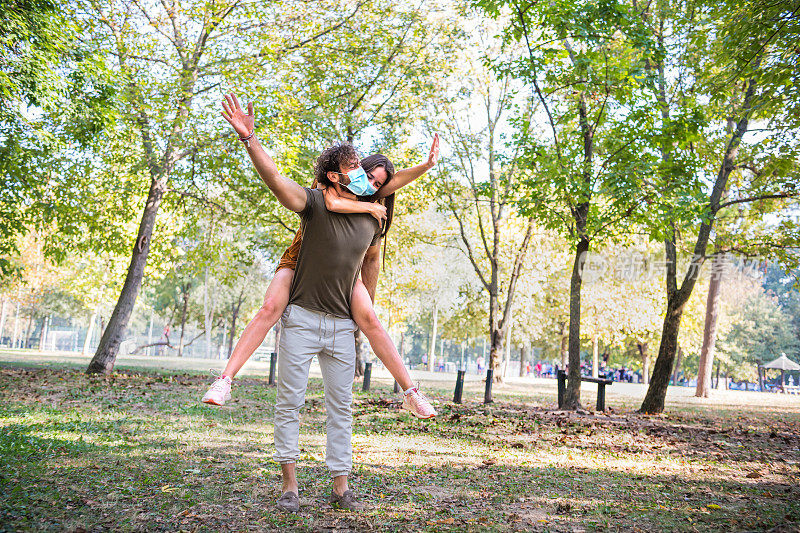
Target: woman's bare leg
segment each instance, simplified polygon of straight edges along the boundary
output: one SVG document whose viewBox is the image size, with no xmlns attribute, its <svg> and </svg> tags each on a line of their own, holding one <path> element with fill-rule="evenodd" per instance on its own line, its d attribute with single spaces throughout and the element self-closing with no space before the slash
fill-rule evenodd
<svg viewBox="0 0 800 533">
<path fill-rule="evenodd" d="M 351 310 L 354 320 L 369 341 L 372 349 L 403 390 L 408 390 L 414 386 L 410 376 L 402 361 L 394 344 L 375 313 L 372 302 L 366 289 L 361 280 L 357 280 L 353 292 L 351 304 Z"/>
<path fill-rule="evenodd" d="M 280 317 L 288 303 L 292 278 L 295 270 L 283 267 L 276 272 L 266 292 L 263 304 L 254 317 L 247 325 L 236 345 L 222 374 L 232 379 L 263 341 L 268 331 L 273 327 Z"/>
</svg>

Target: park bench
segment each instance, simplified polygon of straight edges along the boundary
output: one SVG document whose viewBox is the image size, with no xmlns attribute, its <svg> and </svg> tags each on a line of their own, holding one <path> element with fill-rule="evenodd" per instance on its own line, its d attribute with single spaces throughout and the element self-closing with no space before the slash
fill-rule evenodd
<svg viewBox="0 0 800 533">
<path fill-rule="evenodd" d="M 580 381 L 596 383 L 598 387 L 597 390 L 596 411 L 605 411 L 605 386 L 613 384 L 613 381 L 608 379 L 587 377 L 582 376 Z M 557 375 L 558 385 L 558 406 L 560 410 L 563 406 L 567 380 L 567 375 L 565 371 L 559 370 Z"/>
</svg>

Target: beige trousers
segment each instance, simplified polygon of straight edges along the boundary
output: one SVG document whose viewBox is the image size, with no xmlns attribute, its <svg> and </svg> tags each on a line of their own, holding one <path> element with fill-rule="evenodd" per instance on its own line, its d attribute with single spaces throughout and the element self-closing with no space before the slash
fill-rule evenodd
<svg viewBox="0 0 800 533">
<path fill-rule="evenodd" d="M 274 426 L 275 460 L 282 464 L 295 462 L 299 456 L 299 411 L 304 405 L 310 364 L 313 357 L 317 355 L 323 376 L 326 414 L 326 463 L 332 476 L 348 475 L 352 467 L 352 415 L 351 411 L 352 391 L 355 368 L 355 323 L 350 319 L 338 318 L 328 314 L 305 309 L 296 305 L 289 305 L 282 315 L 277 368 L 277 393 L 274 416 Z"/>
</svg>

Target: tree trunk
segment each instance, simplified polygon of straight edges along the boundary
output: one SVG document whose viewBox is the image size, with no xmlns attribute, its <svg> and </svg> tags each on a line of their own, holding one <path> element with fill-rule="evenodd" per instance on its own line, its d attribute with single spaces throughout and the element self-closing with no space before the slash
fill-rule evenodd
<svg viewBox="0 0 800 533">
<path fill-rule="evenodd" d="M 527 346 L 528 345 L 524 344 L 520 346 L 520 355 L 519 360 L 520 366 L 519 373 L 519 377 L 523 377 L 526 375 L 525 370 L 526 354 L 527 350 Z"/>
<path fill-rule="evenodd" d="M 712 273 L 709 288 L 705 318 L 703 344 L 701 349 L 695 397 L 709 397 L 711 381 L 711 376 L 714 360 L 714 355 L 720 300 L 720 290 L 722 274 L 723 256 L 718 253 L 713 256 L 712 263 Z"/>
<path fill-rule="evenodd" d="M 29 345 L 32 345 L 31 340 L 32 331 L 31 331 L 34 319 L 34 315 L 30 315 L 29 318 L 28 325 L 26 331 L 23 348 L 28 348 Z"/>
<path fill-rule="evenodd" d="M 647 414 L 660 414 L 663 410 L 668 385 L 678 344 L 678 335 L 683 308 L 682 304 L 678 309 L 674 309 L 669 305 L 665 316 L 658 356 L 655 363 L 654 369 L 646 395 L 640 408 L 640 412 Z"/>
<path fill-rule="evenodd" d="M 438 301 L 434 299 L 433 318 L 433 322 L 430 343 L 430 348 L 428 356 L 427 367 L 428 371 L 432 372 L 434 369 L 435 352 L 436 344 L 438 313 Z"/>
<path fill-rule="evenodd" d="M 513 315 L 512 308 L 508 308 L 508 319 L 504 321 L 506 325 L 505 361 L 503 366 L 503 370 L 501 374 L 502 378 L 506 377 L 510 368 L 511 356 L 512 341 Z"/>
<path fill-rule="evenodd" d="M 40 329 L 39 347 L 39 351 L 44 351 L 46 347 L 46 339 L 47 335 L 48 323 L 49 316 L 45 316 L 42 320 L 41 331 Z"/>
<path fill-rule="evenodd" d="M 511 342 L 507 341 L 505 344 L 505 356 L 503 361 L 502 370 L 501 374 L 503 378 L 507 377 L 509 372 L 511 359 L 510 360 L 511 350 Z"/>
<path fill-rule="evenodd" d="M 680 344 L 677 348 L 676 359 L 675 366 L 673 372 L 673 377 L 672 379 L 673 385 L 678 385 L 678 376 L 679 372 L 683 359 L 683 350 Z"/>
<path fill-rule="evenodd" d="M 151 315 L 149 323 L 148 332 L 148 345 L 152 344 L 152 334 L 154 319 L 155 312 L 151 309 Z M 148 347 L 146 352 L 145 355 L 150 356 L 151 354 L 150 348 Z"/>
<path fill-rule="evenodd" d="M 589 248 L 589 241 L 585 238 L 581 238 L 577 244 L 570 285 L 570 310 L 569 333 L 569 364 L 568 381 L 562 408 L 568 410 L 575 410 L 581 408 L 580 399 L 581 376 L 580 365 L 580 331 L 582 270 L 584 261 Z"/>
<path fill-rule="evenodd" d="M 637 348 L 639 352 L 642 363 L 642 382 L 645 384 L 649 383 L 650 369 L 649 344 L 648 342 L 641 341 L 637 343 Z"/>
<path fill-rule="evenodd" d="M 12 340 L 12 347 L 17 348 L 18 341 L 19 325 L 20 307 L 20 303 L 18 299 L 16 306 L 14 321 L 14 326 Z"/>
<path fill-rule="evenodd" d="M 132 251 L 130 264 L 123 287 L 109 322 L 102 335 L 98 348 L 87 369 L 88 374 L 111 374 L 120 345 L 124 336 L 141 285 L 149 251 L 151 238 L 155 224 L 156 216 L 164 191 L 163 186 L 159 180 L 152 179 L 147 199 L 134 246 Z"/>
<path fill-rule="evenodd" d="M 498 298 L 497 286 L 494 282 L 488 287 L 489 297 L 489 359 L 487 363 L 487 369 L 493 370 L 493 380 L 496 382 L 502 382 L 502 368 L 504 332 L 500 327 L 500 314 Z M 496 280 L 497 274 L 493 269 L 492 280 Z M 492 398 L 485 398 L 487 404 L 494 400 Z"/>
<path fill-rule="evenodd" d="M 714 385 L 713 384 L 714 389 L 718 389 L 719 385 L 720 375 L 720 363 L 718 359 L 716 362 L 715 378 Z"/>
<path fill-rule="evenodd" d="M 6 307 L 7 309 L 7 299 L 4 297 L 2 305 L 2 312 L 0 316 L 0 343 L 2 342 L 7 314 Z"/>
<path fill-rule="evenodd" d="M 92 338 L 94 334 L 94 327 L 99 311 L 99 305 L 93 313 L 91 317 L 87 332 L 87 334 L 82 351 L 83 355 L 88 355 L 91 343 Z"/>
<path fill-rule="evenodd" d="M 577 110 L 583 145 L 583 155 L 581 179 L 586 195 L 575 208 L 571 209 L 575 224 L 574 229 L 578 239 L 570 284 L 569 363 L 568 382 L 564 397 L 563 409 L 574 410 L 581 408 L 580 399 L 581 377 L 580 330 L 582 271 L 590 243 L 586 232 L 592 197 L 593 163 L 593 139 L 594 131 L 588 115 L 585 91 L 581 91 L 577 100 Z M 577 72 L 586 68 L 577 61 L 568 39 L 564 39 L 563 43 Z"/>
<path fill-rule="evenodd" d="M 223 318 L 221 325 L 222 336 L 222 340 L 220 344 L 220 348 L 215 355 L 215 359 L 221 359 L 225 349 L 228 345 L 227 336 L 229 330 L 225 326 L 226 320 Z"/>
<path fill-rule="evenodd" d="M 592 335 L 591 342 L 592 340 L 592 378 L 598 378 L 599 374 L 599 340 L 597 335 Z"/>
<path fill-rule="evenodd" d="M 568 321 L 560 322 L 560 344 L 561 366 L 562 370 L 565 370 L 567 368 L 569 351 L 568 346 L 569 338 Z"/>
<path fill-rule="evenodd" d="M 232 314 L 230 333 L 230 336 L 228 340 L 227 356 L 229 359 L 233 350 L 233 346 L 234 340 L 236 336 L 236 323 L 243 298 L 240 298 L 236 304 L 232 306 L 231 314 Z"/>
<path fill-rule="evenodd" d="M 490 333 L 489 361 L 487 367 L 493 369 L 493 382 L 502 382 L 503 344 L 503 332 L 495 326 Z"/>
<path fill-rule="evenodd" d="M 189 284 L 183 286 L 183 303 L 181 317 L 181 330 L 179 340 L 177 355 L 178 357 L 182 357 L 183 353 L 184 343 L 185 327 L 187 316 L 187 311 L 189 296 Z"/>
<path fill-rule="evenodd" d="M 213 306 L 210 305 L 208 291 L 208 277 L 209 269 L 206 265 L 204 275 L 203 299 L 204 313 L 205 336 L 206 340 L 206 358 L 211 358 L 212 346 L 212 334 L 213 324 L 212 320 L 213 316 Z"/>
</svg>

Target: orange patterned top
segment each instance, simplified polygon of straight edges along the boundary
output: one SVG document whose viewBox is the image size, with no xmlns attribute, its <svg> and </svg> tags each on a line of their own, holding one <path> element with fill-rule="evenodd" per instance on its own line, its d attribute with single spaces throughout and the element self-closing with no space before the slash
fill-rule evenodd
<svg viewBox="0 0 800 533">
<path fill-rule="evenodd" d="M 299 228 L 290 246 L 285 251 L 281 257 L 275 272 L 283 268 L 289 268 L 295 270 L 298 258 L 298 257 L 302 242 L 302 236 L 301 231 Z"/>
</svg>

